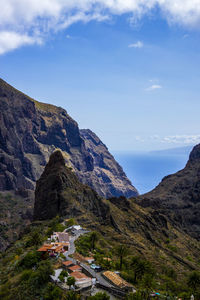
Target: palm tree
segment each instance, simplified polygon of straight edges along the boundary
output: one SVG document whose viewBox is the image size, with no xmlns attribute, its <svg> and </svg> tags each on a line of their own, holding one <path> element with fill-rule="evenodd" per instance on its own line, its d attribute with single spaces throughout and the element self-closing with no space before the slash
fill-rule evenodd
<svg viewBox="0 0 200 300">
<path fill-rule="evenodd" d="M 67 279 L 67 285 L 70 287 L 74 285 L 75 283 L 75 278 L 74 277 L 70 277 L 70 275 Z"/>
<path fill-rule="evenodd" d="M 141 279 L 145 273 L 147 273 L 153 275 L 154 275 L 154 270 L 149 262 L 140 258 L 141 257 L 133 257 L 131 262 L 130 265 L 134 270 L 134 280 L 135 284 L 138 280 L 139 279 Z"/>
<path fill-rule="evenodd" d="M 98 233 L 94 231 L 94 233 L 93 231 L 90 235 L 90 239 L 91 245 L 92 250 L 96 249 L 95 248 L 96 243 L 98 239 Z"/>
<path fill-rule="evenodd" d="M 115 251 L 117 256 L 119 257 L 120 261 L 120 269 L 121 271 L 122 267 L 124 257 L 126 257 L 129 253 L 129 248 L 128 250 L 127 246 L 123 245 L 120 245 L 116 247 Z"/>
<path fill-rule="evenodd" d="M 196 292 L 198 286 L 200 286 L 200 273 L 196 271 L 193 271 L 190 275 L 187 282 L 188 286 L 192 289 L 193 292 Z"/>
</svg>

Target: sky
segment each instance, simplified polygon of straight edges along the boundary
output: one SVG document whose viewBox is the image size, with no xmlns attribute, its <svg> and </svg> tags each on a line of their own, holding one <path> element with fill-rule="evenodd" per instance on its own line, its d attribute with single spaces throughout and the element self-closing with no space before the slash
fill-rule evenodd
<svg viewBox="0 0 200 300">
<path fill-rule="evenodd" d="M 193 145 L 200 142 L 199 118 L 200 100 L 200 0 L 41 0 L 0 0 L 1 7 L 0 14 L 0 77 L 21 91 L 42 102 L 51 103 L 64 108 L 78 123 L 80 128 L 89 128 L 98 135 L 111 151 L 146 151 Z"/>
</svg>

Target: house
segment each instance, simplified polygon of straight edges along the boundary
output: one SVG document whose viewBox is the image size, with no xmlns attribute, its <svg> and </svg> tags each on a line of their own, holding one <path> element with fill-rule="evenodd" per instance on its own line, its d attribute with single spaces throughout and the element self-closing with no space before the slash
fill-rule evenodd
<svg viewBox="0 0 200 300">
<path fill-rule="evenodd" d="M 65 232 L 54 232 L 51 236 L 51 241 L 58 242 L 62 243 L 69 242 L 69 234 Z"/>
<path fill-rule="evenodd" d="M 123 290 L 126 291 L 135 291 L 133 286 L 120 277 L 119 275 L 111 271 L 104 271 L 106 272 L 102 272 L 104 273 L 102 274 L 105 279 L 118 288 Z"/>
<path fill-rule="evenodd" d="M 71 266 L 67 267 L 67 269 L 70 273 L 75 272 L 81 272 L 82 271 L 82 267 L 81 267 L 78 265 L 73 265 L 75 266 Z"/>
<path fill-rule="evenodd" d="M 65 252 L 68 248 L 68 244 L 70 243 L 52 243 L 50 244 L 45 244 L 36 251 L 40 252 L 47 253 L 50 255 L 55 255 Z"/>
<path fill-rule="evenodd" d="M 75 278 L 75 285 L 80 288 L 84 288 L 92 286 L 93 283 L 92 278 L 91 278 L 87 276 L 81 272 L 77 271 L 74 272 L 69 275 Z"/>
<path fill-rule="evenodd" d="M 92 257 L 84 257 L 84 262 L 91 264 L 96 260 Z"/>
<path fill-rule="evenodd" d="M 72 226 L 71 226 L 66 229 L 65 228 L 65 232 L 70 230 L 73 231 L 77 231 L 82 230 L 82 227 L 79 225 L 74 225 Z"/>
<path fill-rule="evenodd" d="M 72 261 L 66 261 L 62 263 L 63 267 L 66 268 L 70 267 L 74 265 Z"/>
</svg>

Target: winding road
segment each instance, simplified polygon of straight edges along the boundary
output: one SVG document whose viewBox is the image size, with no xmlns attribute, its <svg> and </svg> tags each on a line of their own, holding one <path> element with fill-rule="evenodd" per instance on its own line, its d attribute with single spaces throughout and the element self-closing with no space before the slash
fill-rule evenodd
<svg viewBox="0 0 200 300">
<path fill-rule="evenodd" d="M 109 283 L 109 282 L 105 280 L 101 274 L 96 272 L 88 265 L 84 263 L 81 263 L 80 266 L 88 272 L 92 277 L 97 279 L 97 280 L 101 285 L 106 287 L 109 288 L 115 288 L 114 286 Z M 86 231 L 82 229 L 83 230 L 77 230 L 75 234 L 75 236 L 71 237 L 70 242 L 69 240 L 70 244 L 69 250 L 64 253 L 65 256 L 67 260 L 71 260 L 74 264 L 76 264 L 76 260 L 68 256 L 75 253 L 75 241 L 82 235 L 86 233 L 88 233 L 88 231 Z"/>
</svg>

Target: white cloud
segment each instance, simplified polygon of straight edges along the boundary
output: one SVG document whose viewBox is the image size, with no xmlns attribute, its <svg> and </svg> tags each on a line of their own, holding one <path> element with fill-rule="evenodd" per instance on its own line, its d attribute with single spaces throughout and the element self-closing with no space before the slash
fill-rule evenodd
<svg viewBox="0 0 200 300">
<path fill-rule="evenodd" d="M 143 42 L 139 41 L 137 41 L 137 42 L 129 45 L 128 47 L 131 48 L 142 48 L 144 46 Z"/>
<path fill-rule="evenodd" d="M 146 91 L 151 91 L 159 89 L 163 88 L 161 87 L 163 86 L 156 84 L 151 85 L 148 89 L 147 87 Z"/>
<path fill-rule="evenodd" d="M 162 142 L 168 143 L 179 144 L 196 144 L 200 142 L 200 135 L 175 135 L 173 136 L 167 136 L 162 139 Z"/>
<path fill-rule="evenodd" d="M 190 35 L 186 34 L 183 36 L 183 39 L 187 39 L 189 36 Z"/>
<path fill-rule="evenodd" d="M 173 135 L 162 137 L 155 135 L 150 137 L 151 139 L 159 141 L 163 143 L 174 144 L 196 144 L 200 143 L 200 134 L 198 135 Z"/>
<path fill-rule="evenodd" d="M 152 12 L 154 8 L 159 7 L 164 19 L 165 18 L 170 24 L 176 23 L 188 27 L 200 27 L 200 0 L 41 0 L 0 0 L 1 4 L 0 17 L 0 33 L 7 32 L 13 33 L 25 38 L 21 38 L 20 42 L 12 42 L 12 35 L 10 39 L 6 38 L 7 43 L 1 41 L 0 47 L 2 53 L 6 53 L 6 47 L 9 50 L 14 49 L 22 45 L 34 43 L 35 36 L 45 39 L 48 34 L 64 29 L 77 22 L 82 22 L 86 23 L 95 20 L 101 22 L 107 20 L 113 16 L 111 15 L 121 15 L 127 13 L 129 14 L 129 19 L 138 20 L 146 14 Z"/>
<path fill-rule="evenodd" d="M 20 34 L 13 32 L 6 31 L 2 31 L 1 33 L 0 31 L 0 55 L 12 50 L 24 45 L 36 44 L 34 43 L 40 44 L 41 42 L 40 38 L 28 36 L 24 34 Z"/>
</svg>

